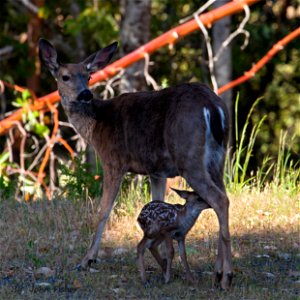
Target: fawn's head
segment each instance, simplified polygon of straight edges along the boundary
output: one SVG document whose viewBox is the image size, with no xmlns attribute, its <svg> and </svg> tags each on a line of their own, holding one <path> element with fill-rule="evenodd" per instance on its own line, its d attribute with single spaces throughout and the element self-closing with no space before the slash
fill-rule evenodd
<svg viewBox="0 0 300 300">
<path fill-rule="evenodd" d="M 88 83 L 91 74 L 105 67 L 110 61 L 117 48 L 118 43 L 115 42 L 88 57 L 84 61 L 77 64 L 63 64 L 58 61 L 57 51 L 52 45 L 51 43 L 44 39 L 39 39 L 39 55 L 42 62 L 49 70 L 54 77 L 56 79 L 59 93 L 62 98 L 62 102 L 65 106 L 71 101 L 89 101 L 94 97 L 88 87 Z"/>
<path fill-rule="evenodd" d="M 179 190 L 172 188 L 170 188 L 174 191 L 182 198 L 186 200 L 186 205 L 192 206 L 196 206 L 201 207 L 201 210 L 203 210 L 210 207 L 208 203 L 196 193 L 193 191 Z"/>
</svg>

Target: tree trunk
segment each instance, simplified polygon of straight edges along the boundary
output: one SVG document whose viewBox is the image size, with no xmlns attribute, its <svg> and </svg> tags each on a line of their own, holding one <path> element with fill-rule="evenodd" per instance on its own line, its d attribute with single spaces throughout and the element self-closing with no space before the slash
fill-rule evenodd
<svg viewBox="0 0 300 300">
<path fill-rule="evenodd" d="M 151 2 L 151 0 L 121 0 L 121 15 L 122 15 L 120 36 L 121 42 L 121 56 L 123 56 L 139 47 L 149 41 L 150 35 Z M 142 90 L 146 89 L 147 85 L 144 76 L 144 61 L 139 61 L 126 69 L 121 81 L 120 90 L 122 93 Z"/>
<path fill-rule="evenodd" d="M 231 81 L 232 75 L 232 65 L 231 48 L 231 44 L 224 49 L 224 50 L 215 64 L 215 73 L 217 82 L 219 87 Z M 230 35 L 231 29 L 231 18 L 232 17 L 228 16 L 214 23 L 212 30 L 213 44 L 213 49 L 215 55 L 221 47 L 224 40 Z M 229 145 L 232 146 L 232 118 L 233 114 L 232 107 L 232 90 L 228 90 L 220 96 L 225 102 L 228 108 L 230 115 L 230 130 Z M 218 0 L 213 4 L 214 8 L 220 7 L 230 1 L 228 0 Z"/>
<path fill-rule="evenodd" d="M 37 14 L 31 13 L 30 19 L 28 23 L 27 29 L 28 41 L 29 51 L 28 60 L 34 61 L 34 71 L 31 76 L 27 79 L 27 87 L 35 92 L 37 92 L 39 88 L 40 84 L 40 61 L 38 57 L 38 52 L 37 47 L 38 41 L 41 35 L 41 32 L 42 20 Z M 38 8 L 43 7 L 44 3 L 44 0 L 33 0 L 32 3 Z"/>
</svg>

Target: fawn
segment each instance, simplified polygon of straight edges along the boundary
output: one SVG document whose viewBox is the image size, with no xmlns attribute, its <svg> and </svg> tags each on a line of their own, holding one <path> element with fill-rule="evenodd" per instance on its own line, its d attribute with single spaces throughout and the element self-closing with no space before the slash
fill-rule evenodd
<svg viewBox="0 0 300 300">
<path fill-rule="evenodd" d="M 80 265 L 83 269 L 96 259 L 105 225 L 112 209 L 119 190 L 120 185 L 125 174 L 131 172 L 150 176 L 152 199 L 164 199 L 166 179 L 178 176 L 184 177 L 191 188 L 199 195 L 213 208 L 217 215 L 220 227 L 219 233 L 218 254 L 215 266 L 215 280 L 221 283 L 222 288 L 226 289 L 230 286 L 232 278 L 232 262 L 228 218 L 229 202 L 223 181 L 223 173 L 229 127 L 229 119 L 226 105 L 210 88 L 202 84 L 196 83 L 181 84 L 158 91 L 127 93 L 105 101 L 94 97 L 88 86 L 90 75 L 108 65 L 117 48 L 116 42 L 91 55 L 81 62 L 76 64 L 64 64 L 59 62 L 56 49 L 47 40 L 39 39 L 39 53 L 41 61 L 49 70 L 56 80 L 62 104 L 70 122 L 84 139 L 92 145 L 100 158 L 104 172 L 103 181 L 103 191 L 96 231 L 91 244 L 86 254 L 83 258 Z"/>
<path fill-rule="evenodd" d="M 194 280 L 189 267 L 186 256 L 185 243 L 185 237 L 196 221 L 202 211 L 210 207 L 205 201 L 194 192 L 178 190 L 171 188 L 181 197 L 187 200 L 184 205 L 177 204 L 173 205 L 162 201 L 153 201 L 145 205 L 138 216 L 138 222 L 144 233 L 144 235 L 137 247 L 138 259 L 138 265 L 141 277 L 143 283 L 147 283 L 144 264 L 144 255 L 146 248 L 148 248 L 162 269 L 164 274 L 165 283 L 170 282 L 172 261 L 174 255 L 173 240 L 177 240 L 179 249 L 179 253 L 185 270 L 187 280 L 191 282 Z M 157 248 L 164 240 L 166 243 L 166 251 L 167 259 L 163 260 L 159 253 Z"/>
</svg>

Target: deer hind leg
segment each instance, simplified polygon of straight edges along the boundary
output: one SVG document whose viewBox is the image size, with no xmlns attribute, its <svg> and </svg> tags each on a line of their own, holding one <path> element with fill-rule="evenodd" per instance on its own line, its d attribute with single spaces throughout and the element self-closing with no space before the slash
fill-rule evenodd
<svg viewBox="0 0 300 300">
<path fill-rule="evenodd" d="M 167 272 L 166 271 L 167 265 L 167 260 L 165 259 L 163 259 L 158 250 L 158 246 L 161 244 L 162 240 L 162 238 L 158 238 L 157 240 L 153 242 L 153 243 L 149 248 L 150 251 L 155 259 L 162 269 L 163 273 Z"/>
<path fill-rule="evenodd" d="M 149 240 L 145 235 L 142 240 L 140 242 L 137 247 L 138 265 L 138 269 L 139 269 L 142 282 L 145 284 L 147 283 L 146 273 L 145 271 L 144 258 L 144 254 L 147 247 L 147 242 L 148 244 Z"/>
<path fill-rule="evenodd" d="M 179 253 L 182 261 L 182 263 L 186 273 L 186 277 L 189 282 L 193 283 L 194 281 L 194 279 L 189 267 L 189 265 L 187 261 L 186 251 L 185 246 L 185 240 L 183 239 L 179 239 L 181 240 L 178 240 Z"/>
<path fill-rule="evenodd" d="M 225 192 L 220 188 L 215 183 L 211 180 L 210 175 L 202 172 L 194 173 L 186 173 L 186 176 L 184 176 L 189 184 L 200 196 L 204 198 L 207 202 L 215 211 L 217 215 L 219 224 L 219 234 L 218 251 L 218 255 L 215 267 L 216 277 L 217 281 L 221 281 L 221 286 L 223 289 L 227 289 L 230 287 L 232 279 L 232 267 L 231 248 L 229 228 L 228 217 L 229 201 Z"/>
<path fill-rule="evenodd" d="M 108 218 L 112 209 L 114 201 L 116 198 L 118 193 L 122 178 L 122 176 L 113 177 L 109 172 L 106 172 L 104 176 L 103 193 L 100 204 L 100 210 L 98 218 L 96 233 L 95 234 L 91 245 L 83 259 L 82 259 L 80 267 L 85 268 L 93 262 L 97 257 L 100 244 L 105 225 Z"/>
<path fill-rule="evenodd" d="M 171 237 L 167 236 L 165 238 L 166 249 L 167 259 L 167 264 L 166 271 L 164 275 L 165 281 L 165 283 L 169 283 L 170 282 L 171 274 L 172 261 L 174 256 L 174 252 L 173 241 Z"/>
</svg>

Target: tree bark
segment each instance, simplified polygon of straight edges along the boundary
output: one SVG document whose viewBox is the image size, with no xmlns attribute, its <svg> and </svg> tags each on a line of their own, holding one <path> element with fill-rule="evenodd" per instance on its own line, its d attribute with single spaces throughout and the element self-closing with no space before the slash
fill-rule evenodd
<svg viewBox="0 0 300 300">
<path fill-rule="evenodd" d="M 123 56 L 139 47 L 149 41 L 150 35 L 151 2 L 151 0 L 121 0 L 121 13 L 122 17 L 121 22 L 120 38 L 121 42 L 121 56 Z M 147 86 L 144 76 L 144 61 L 140 61 L 127 68 L 121 80 L 120 89 L 121 93 L 144 90 Z"/>
<path fill-rule="evenodd" d="M 31 13 L 31 15 L 27 28 L 28 41 L 29 51 L 28 59 L 32 61 L 34 61 L 34 71 L 31 76 L 27 79 L 27 84 L 28 88 L 36 92 L 38 91 L 40 84 L 40 69 L 41 71 L 40 61 L 38 57 L 38 52 L 37 47 L 38 41 L 41 35 L 41 32 L 42 20 L 37 14 Z M 44 0 L 33 0 L 32 3 L 33 4 L 38 8 L 42 7 L 44 4 Z"/>
<path fill-rule="evenodd" d="M 215 73 L 217 82 L 219 87 L 222 86 L 231 81 L 232 77 L 232 66 L 231 45 L 228 45 L 224 50 L 215 64 Z M 231 31 L 231 17 L 229 16 L 215 22 L 212 29 L 213 47 L 214 54 L 216 54 L 220 48 L 225 39 L 230 35 Z M 221 95 L 221 97 L 225 102 L 228 108 L 230 116 L 230 130 L 229 145 L 233 144 L 232 143 L 232 118 L 233 114 L 232 107 L 232 90 L 228 90 Z M 230 1 L 228 0 L 217 0 L 213 5 L 214 8 L 220 7 Z"/>
</svg>

